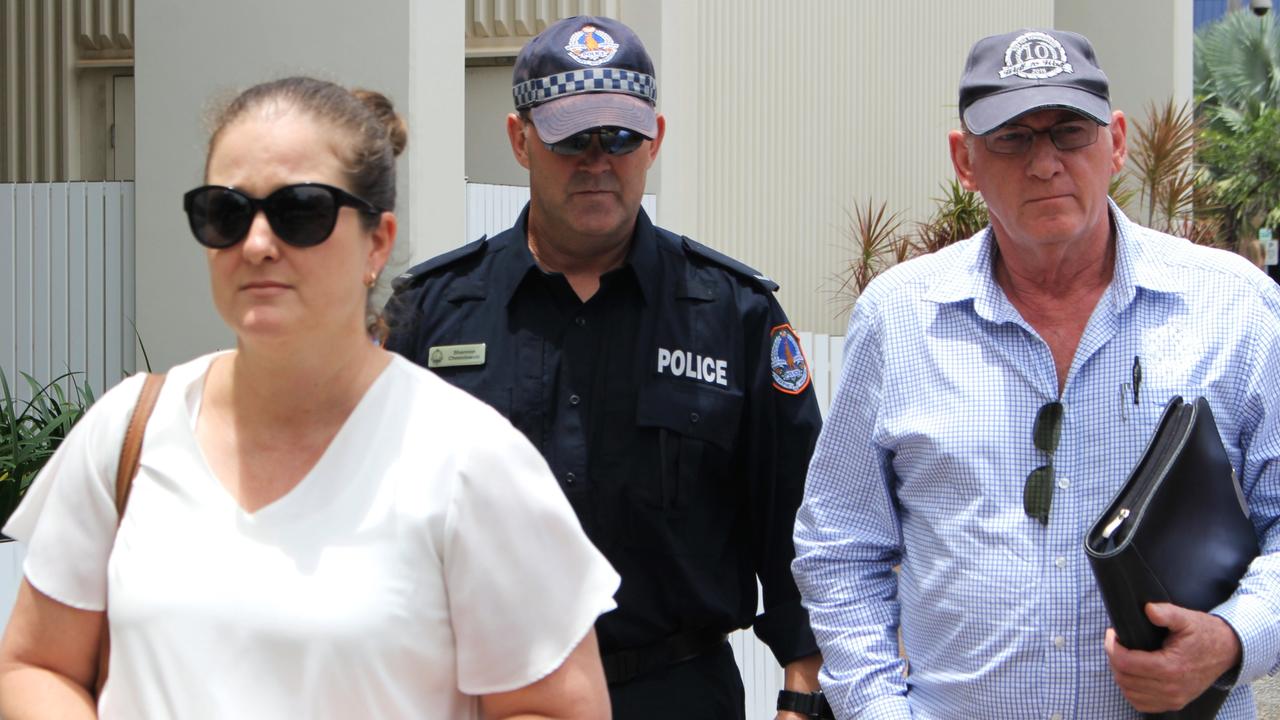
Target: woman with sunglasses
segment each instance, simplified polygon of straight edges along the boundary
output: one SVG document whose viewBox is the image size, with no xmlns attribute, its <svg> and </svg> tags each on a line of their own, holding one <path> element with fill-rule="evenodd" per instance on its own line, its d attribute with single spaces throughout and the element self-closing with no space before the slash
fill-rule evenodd
<svg viewBox="0 0 1280 720">
<path fill-rule="evenodd" d="M 25 578 L 0 651 L 0 716 L 21 717 L 605 718 L 610 709 L 592 626 L 611 607 L 619 578 L 585 537 L 544 462 L 523 436 L 487 406 L 370 341 L 368 297 L 396 239 L 394 162 L 405 143 L 405 129 L 384 96 L 301 77 L 251 87 L 226 108 L 210 141 L 204 184 L 183 197 L 192 232 L 206 250 L 215 306 L 237 336 L 237 349 L 196 359 L 170 370 L 146 430 L 139 472 L 118 530 L 114 499 L 116 457 L 143 378 L 130 378 L 102 397 L 63 443 L 4 532 L 28 542 Z M 93 695 L 100 635 L 109 625 L 110 671 L 100 695 Z"/>
</svg>

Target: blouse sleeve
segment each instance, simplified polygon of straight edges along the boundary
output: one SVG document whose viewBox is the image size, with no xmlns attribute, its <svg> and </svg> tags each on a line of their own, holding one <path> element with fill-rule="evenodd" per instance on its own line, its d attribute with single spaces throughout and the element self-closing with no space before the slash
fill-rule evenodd
<svg viewBox="0 0 1280 720">
<path fill-rule="evenodd" d="M 34 480 L 25 497 L 3 528 L 5 535 L 28 544 L 23 569 L 26 580 L 40 592 L 70 607 L 101 612 L 106 606 L 106 564 L 112 548 L 117 521 L 114 497 L 116 466 L 128 419 L 139 395 L 144 375 L 137 375 L 122 382 L 98 399 L 69 433 Z"/>
<path fill-rule="evenodd" d="M 520 433 L 504 422 L 462 458 L 460 477 L 445 524 L 444 573 L 456 642 L 458 689 L 475 695 L 509 691 L 529 685 L 556 670 L 586 635 L 599 615 L 616 607 L 613 598 L 621 579 L 586 536 L 544 460 Z"/>
</svg>

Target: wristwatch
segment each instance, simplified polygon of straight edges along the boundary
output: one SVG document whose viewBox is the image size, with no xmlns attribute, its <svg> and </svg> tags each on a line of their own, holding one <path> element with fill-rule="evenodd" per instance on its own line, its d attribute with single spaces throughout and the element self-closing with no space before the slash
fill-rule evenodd
<svg viewBox="0 0 1280 720">
<path fill-rule="evenodd" d="M 804 693 L 787 690 L 780 690 L 777 701 L 777 710 L 794 712 L 812 718 L 823 720 L 835 720 L 835 716 L 822 691 Z"/>
</svg>

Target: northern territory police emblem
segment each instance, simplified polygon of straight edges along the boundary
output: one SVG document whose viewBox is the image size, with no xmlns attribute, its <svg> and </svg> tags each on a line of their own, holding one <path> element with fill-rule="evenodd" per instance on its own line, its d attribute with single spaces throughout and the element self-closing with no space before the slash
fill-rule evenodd
<svg viewBox="0 0 1280 720">
<path fill-rule="evenodd" d="M 783 392 L 790 394 L 800 394 L 810 383 L 810 374 L 808 365 L 795 333 L 788 323 L 775 327 L 771 332 L 771 344 L 770 361 L 774 387 Z"/>
<path fill-rule="evenodd" d="M 1039 80 L 1053 77 L 1064 72 L 1073 73 L 1073 68 L 1067 60 L 1065 49 L 1057 39 L 1047 33 L 1032 31 L 1018 36 L 1008 47 L 1005 52 L 1005 67 L 998 73 L 1001 80 L 1012 75 L 1032 80 Z"/>
<path fill-rule="evenodd" d="M 582 29 L 572 35 L 565 49 L 573 59 L 584 65 L 595 66 L 605 63 L 612 59 L 620 47 L 608 33 L 592 25 L 584 25 Z"/>
</svg>

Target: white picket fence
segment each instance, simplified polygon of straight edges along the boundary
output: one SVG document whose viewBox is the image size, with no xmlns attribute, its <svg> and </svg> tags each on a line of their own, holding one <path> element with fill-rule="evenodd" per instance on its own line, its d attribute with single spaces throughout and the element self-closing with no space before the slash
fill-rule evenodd
<svg viewBox="0 0 1280 720">
<path fill-rule="evenodd" d="M 91 183 L 54 183 L 0 184 L 0 367 L 11 385 L 20 395 L 27 396 L 26 383 L 19 378 L 22 371 L 44 383 L 66 372 L 76 372 L 79 383 L 87 382 L 98 395 L 135 369 L 134 302 L 134 188 L 132 182 L 99 182 Z"/>
</svg>

